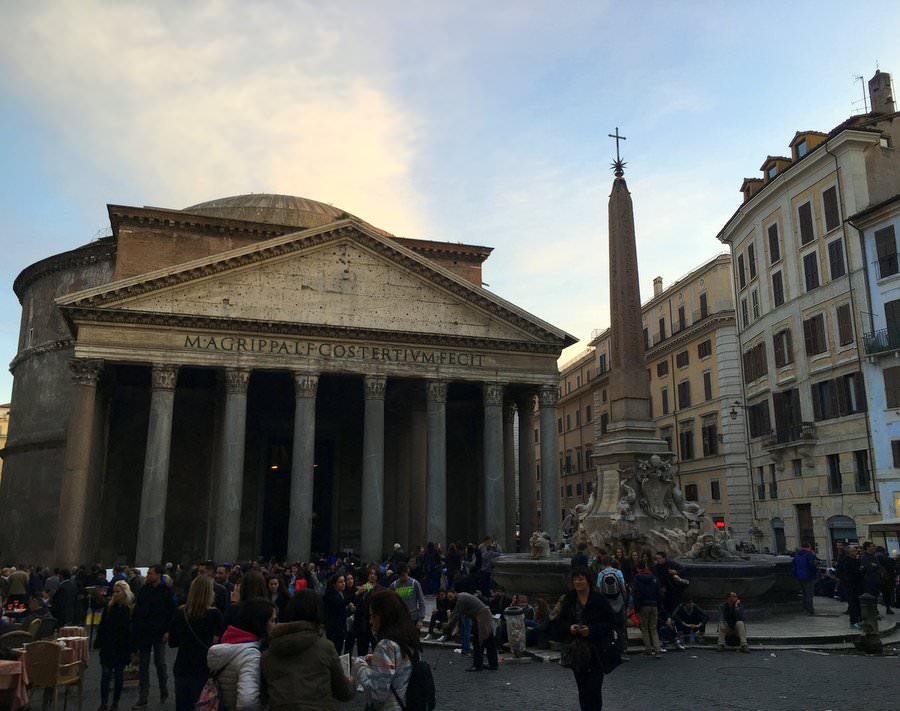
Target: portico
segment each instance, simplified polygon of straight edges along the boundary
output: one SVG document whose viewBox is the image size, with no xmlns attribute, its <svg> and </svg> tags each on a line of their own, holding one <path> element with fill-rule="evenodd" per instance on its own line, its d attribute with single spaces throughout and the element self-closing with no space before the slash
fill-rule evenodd
<svg viewBox="0 0 900 711">
<path fill-rule="evenodd" d="M 72 404 L 82 408 L 79 428 L 67 440 L 66 458 L 86 472 L 67 493 L 68 505 L 91 514 L 91 497 L 100 494 L 100 535 L 74 523 L 59 527 L 58 561 L 133 559 L 138 563 L 209 556 L 222 561 L 271 556 L 305 560 L 318 551 L 354 548 L 365 560 L 376 560 L 396 541 L 405 547 L 494 536 L 509 550 L 518 518 L 524 528 L 534 526 L 535 478 L 533 454 L 516 460 L 512 425 L 518 408 L 520 440 L 532 441 L 538 397 L 543 461 L 556 462 L 556 358 L 573 338 L 358 222 L 345 220 L 63 296 L 57 303 L 74 335 L 73 372 L 85 394 Z M 558 527 L 559 472 L 550 464 L 542 469 L 543 528 Z M 97 374 L 92 386 L 83 382 L 87 362 Z M 106 407 L 90 407 L 89 398 L 101 399 Z M 131 413 L 128 421 L 114 419 L 122 410 Z"/>
</svg>

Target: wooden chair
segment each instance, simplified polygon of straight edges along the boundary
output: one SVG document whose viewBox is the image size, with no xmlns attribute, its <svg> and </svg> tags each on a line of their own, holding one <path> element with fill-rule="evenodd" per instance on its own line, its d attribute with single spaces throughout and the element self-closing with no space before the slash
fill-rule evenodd
<svg viewBox="0 0 900 711">
<path fill-rule="evenodd" d="M 37 640 L 38 638 L 37 634 L 41 625 L 41 618 L 34 618 L 29 624 L 27 628 L 28 633 L 31 635 L 33 640 Z"/>
<path fill-rule="evenodd" d="M 28 645 L 25 659 L 30 689 L 44 689 L 44 706 L 48 706 L 48 702 L 52 696 L 54 708 L 58 697 L 58 692 L 61 687 L 65 689 L 64 702 L 64 709 L 67 705 L 68 689 L 72 686 L 78 686 L 78 706 L 81 710 L 83 685 L 82 670 L 82 664 L 78 661 L 63 665 L 60 664 L 63 649 L 58 643 L 50 641 L 37 641 Z"/>
<path fill-rule="evenodd" d="M 15 630 L 10 632 L 0 635 L 0 649 L 5 650 L 10 650 L 23 647 L 27 644 L 35 640 L 27 630 Z"/>
</svg>

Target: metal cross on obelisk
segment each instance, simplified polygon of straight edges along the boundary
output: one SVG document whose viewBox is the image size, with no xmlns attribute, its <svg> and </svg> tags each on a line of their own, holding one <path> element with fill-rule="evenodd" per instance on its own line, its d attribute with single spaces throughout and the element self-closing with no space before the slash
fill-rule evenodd
<svg viewBox="0 0 900 711">
<path fill-rule="evenodd" d="M 616 127 L 615 134 L 608 134 L 609 138 L 614 138 L 616 141 L 617 159 L 612 165 L 615 177 L 623 177 L 625 162 L 621 160 L 619 149 L 619 140 L 627 140 L 626 137 L 619 135 L 618 131 L 618 127 Z"/>
</svg>

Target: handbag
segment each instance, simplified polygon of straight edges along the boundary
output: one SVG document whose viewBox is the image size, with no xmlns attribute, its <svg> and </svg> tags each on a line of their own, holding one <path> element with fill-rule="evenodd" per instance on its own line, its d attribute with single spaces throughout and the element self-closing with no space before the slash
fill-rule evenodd
<svg viewBox="0 0 900 711">
<path fill-rule="evenodd" d="M 591 648 L 590 643 L 586 638 L 578 637 L 574 637 L 570 642 L 564 643 L 561 647 L 559 664 L 564 667 L 572 669 L 575 672 L 587 672 L 591 665 Z"/>
<path fill-rule="evenodd" d="M 210 674 L 203 687 L 197 701 L 194 706 L 195 711 L 229 711 L 222 698 L 222 694 L 217 681 L 219 676 L 224 670 L 230 662 L 216 672 Z"/>
</svg>

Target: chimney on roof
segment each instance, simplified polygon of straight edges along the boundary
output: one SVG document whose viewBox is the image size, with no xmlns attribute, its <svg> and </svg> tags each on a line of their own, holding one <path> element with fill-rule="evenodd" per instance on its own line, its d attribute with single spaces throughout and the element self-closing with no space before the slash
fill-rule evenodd
<svg viewBox="0 0 900 711">
<path fill-rule="evenodd" d="M 895 107 L 892 88 L 891 75 L 876 69 L 875 75 L 869 80 L 868 85 L 871 109 L 872 113 L 889 114 L 895 112 Z"/>
<path fill-rule="evenodd" d="M 663 289 L 663 280 L 661 276 L 656 276 L 653 281 L 653 293 L 654 297 L 658 296 L 662 293 Z"/>
</svg>

